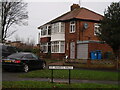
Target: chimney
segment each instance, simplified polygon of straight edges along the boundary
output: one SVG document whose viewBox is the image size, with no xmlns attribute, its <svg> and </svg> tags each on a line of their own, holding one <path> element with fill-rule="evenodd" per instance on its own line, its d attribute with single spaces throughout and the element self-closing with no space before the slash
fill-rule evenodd
<svg viewBox="0 0 120 90">
<path fill-rule="evenodd" d="M 76 9 L 80 8 L 79 4 L 73 4 L 71 7 L 71 11 L 75 9 Z"/>
</svg>

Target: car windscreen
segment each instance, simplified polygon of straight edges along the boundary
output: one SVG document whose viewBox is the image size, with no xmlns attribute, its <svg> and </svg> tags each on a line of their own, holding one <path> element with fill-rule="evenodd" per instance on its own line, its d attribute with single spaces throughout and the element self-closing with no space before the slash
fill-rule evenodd
<svg viewBox="0 0 120 90">
<path fill-rule="evenodd" d="M 20 53 L 14 53 L 16 54 L 9 55 L 8 58 L 23 58 L 24 56 L 24 54 Z"/>
</svg>

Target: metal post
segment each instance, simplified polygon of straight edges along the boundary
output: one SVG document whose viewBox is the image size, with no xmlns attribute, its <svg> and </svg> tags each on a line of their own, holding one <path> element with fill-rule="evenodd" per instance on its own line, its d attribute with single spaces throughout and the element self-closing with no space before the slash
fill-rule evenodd
<svg viewBox="0 0 120 90">
<path fill-rule="evenodd" d="M 53 70 L 52 68 L 51 80 L 52 84 L 53 82 Z"/>
<path fill-rule="evenodd" d="M 70 68 L 69 71 L 69 85 L 71 83 L 70 78 Z"/>
</svg>

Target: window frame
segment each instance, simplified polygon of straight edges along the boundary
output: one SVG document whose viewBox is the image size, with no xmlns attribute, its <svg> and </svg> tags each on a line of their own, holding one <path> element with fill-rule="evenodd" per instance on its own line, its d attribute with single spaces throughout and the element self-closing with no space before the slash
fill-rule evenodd
<svg viewBox="0 0 120 90">
<path fill-rule="evenodd" d="M 44 53 L 48 53 L 48 43 L 43 43 L 41 44 L 41 48 L 43 52 Z M 44 50 L 44 46 L 46 49 L 47 50 Z"/>
<path fill-rule="evenodd" d="M 97 23 L 94 23 L 94 34 L 96 37 L 98 32 L 99 33 L 100 33 L 99 30 L 99 25 L 101 24 Z M 97 28 L 97 29 L 96 30 L 96 28 Z M 96 33 L 96 32 L 97 32 L 97 33 Z"/>
<path fill-rule="evenodd" d="M 75 31 L 76 27 L 76 21 L 70 21 L 70 28 L 69 32 L 71 33 L 75 33 L 76 29 Z M 74 23 L 73 24 L 73 22 L 74 22 Z"/>
<path fill-rule="evenodd" d="M 42 27 L 41 30 L 41 36 L 51 35 L 51 26 L 50 25 L 46 25 Z"/>
<path fill-rule="evenodd" d="M 52 42 L 51 43 L 51 52 L 54 53 L 65 53 L 65 42 L 63 41 L 54 41 Z M 63 49 L 61 48 L 63 47 Z M 62 52 L 61 50 L 62 49 Z"/>
</svg>

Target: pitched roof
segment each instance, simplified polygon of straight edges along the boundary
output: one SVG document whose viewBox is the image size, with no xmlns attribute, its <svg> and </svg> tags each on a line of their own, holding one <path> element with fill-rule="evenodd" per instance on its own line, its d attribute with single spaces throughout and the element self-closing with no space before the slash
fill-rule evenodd
<svg viewBox="0 0 120 90">
<path fill-rule="evenodd" d="M 60 21 L 64 21 L 72 19 L 78 19 L 87 20 L 100 21 L 103 17 L 103 16 L 88 9 L 84 8 L 78 8 L 76 9 L 75 9 L 64 14 L 56 18 L 45 24 L 44 25 L 56 22 Z M 40 28 L 39 26 L 38 28 Z"/>
</svg>

